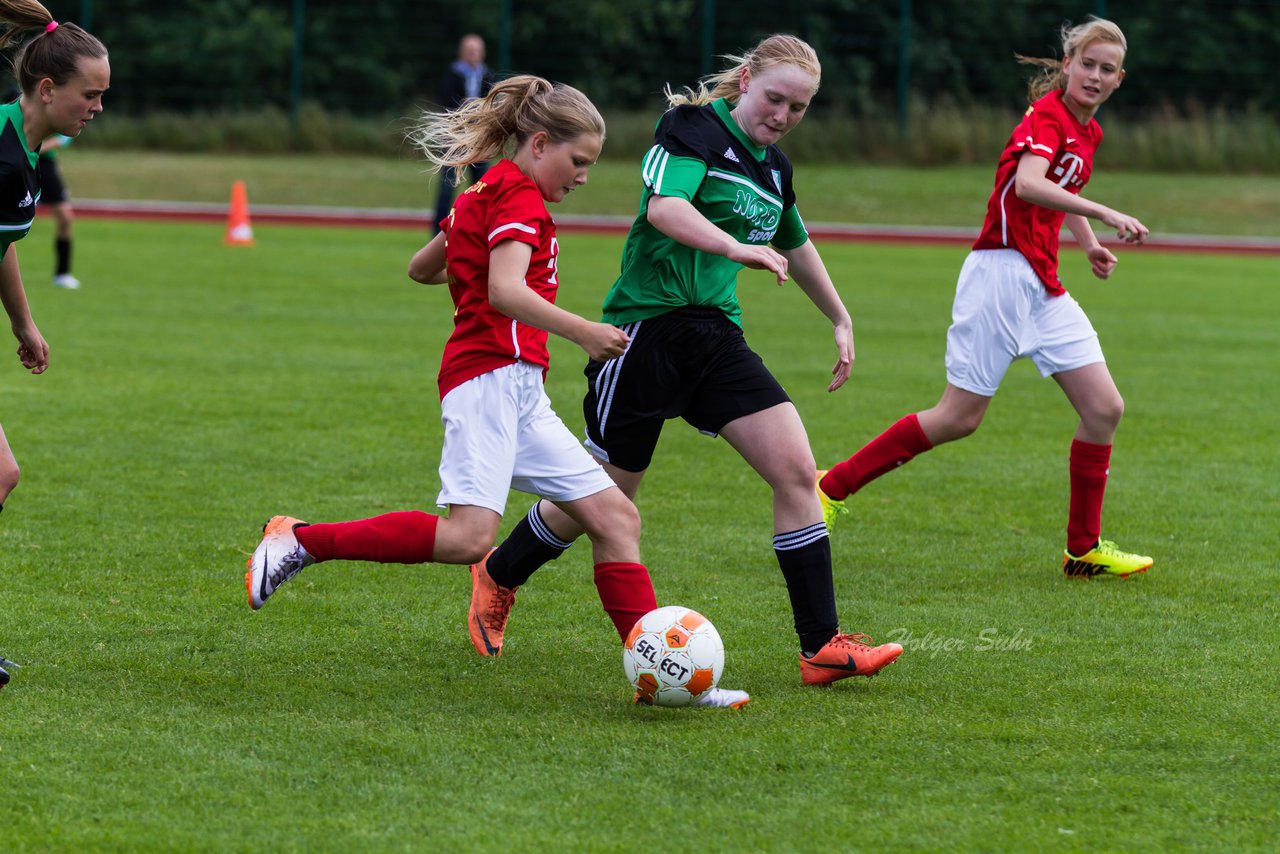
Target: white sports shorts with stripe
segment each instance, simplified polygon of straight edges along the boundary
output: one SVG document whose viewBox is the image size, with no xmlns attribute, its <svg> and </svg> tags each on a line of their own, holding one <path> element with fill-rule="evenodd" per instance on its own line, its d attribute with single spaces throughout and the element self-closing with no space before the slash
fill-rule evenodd
<svg viewBox="0 0 1280 854">
<path fill-rule="evenodd" d="M 625 354 L 607 362 L 590 361 L 584 371 L 589 387 L 583 404 L 588 448 L 598 458 L 627 471 L 640 472 L 648 468 L 665 421 L 679 417 L 703 433 L 714 437 L 727 423 L 791 400 L 757 354 L 750 349 L 740 327 L 715 308 L 687 307 L 620 327 L 632 338 Z"/>
<path fill-rule="evenodd" d="M 971 251 L 961 270 L 953 307 L 953 323 L 948 330 L 945 363 L 948 383 L 984 397 L 993 397 L 1013 360 L 1029 356 L 1043 377 L 1105 361 L 1096 332 L 1081 307 L 1070 294 L 1050 296 L 1021 252 L 1010 249 L 986 249 Z"/>
</svg>

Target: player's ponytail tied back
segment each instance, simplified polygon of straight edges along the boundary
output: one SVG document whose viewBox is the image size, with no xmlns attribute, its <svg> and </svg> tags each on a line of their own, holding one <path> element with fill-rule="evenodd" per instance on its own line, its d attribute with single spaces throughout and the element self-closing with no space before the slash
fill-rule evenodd
<svg viewBox="0 0 1280 854">
<path fill-rule="evenodd" d="M 516 127 L 513 136 L 517 148 L 537 132 L 545 132 L 553 142 L 565 142 L 587 134 L 597 135 L 603 140 L 605 133 L 605 123 L 598 110 L 581 90 L 562 83 L 552 83 L 542 78 L 525 76 L 512 78 L 525 92 L 517 110 Z"/>
<path fill-rule="evenodd" d="M 52 32 L 56 25 L 50 12 L 41 4 L 32 0 L 0 0 L 0 23 L 4 28 L 0 35 L 0 50 L 6 49 L 23 39 L 27 32 L 38 29 Z"/>
<path fill-rule="evenodd" d="M 436 172 L 454 171 L 455 180 L 463 168 L 472 164 L 491 160 L 506 153 L 509 143 L 516 135 L 532 91 L 551 88 L 551 84 L 540 78 L 526 75 L 508 78 L 497 83 L 483 97 L 467 101 L 453 110 L 439 111 L 425 111 L 408 131 L 407 138 L 423 155 Z"/>
<path fill-rule="evenodd" d="M 589 132 L 604 138 L 604 120 L 592 103 L 577 89 L 532 75 L 516 75 L 497 82 L 484 97 L 472 100 L 451 111 L 424 112 L 408 132 L 408 139 L 438 171 L 453 170 L 509 154 L 535 133 L 543 130 L 554 142 L 562 142 Z"/>
<path fill-rule="evenodd" d="M 525 138 L 541 128 L 531 126 L 539 113 L 539 101 L 547 96 L 553 89 L 553 85 L 543 78 L 533 75 L 517 75 L 496 82 L 484 100 L 490 102 L 487 112 L 501 129 L 504 139 L 512 138 L 518 148 Z"/>
<path fill-rule="evenodd" d="M 58 85 L 64 84 L 76 74 L 82 58 L 105 58 L 108 52 L 101 41 L 73 23 L 58 23 L 41 3 L 30 0 L 0 0 L 0 52 L 20 43 L 33 30 L 36 34 L 19 48 L 12 61 L 14 78 L 24 95 L 32 93 L 41 79 L 48 78 Z"/>
</svg>

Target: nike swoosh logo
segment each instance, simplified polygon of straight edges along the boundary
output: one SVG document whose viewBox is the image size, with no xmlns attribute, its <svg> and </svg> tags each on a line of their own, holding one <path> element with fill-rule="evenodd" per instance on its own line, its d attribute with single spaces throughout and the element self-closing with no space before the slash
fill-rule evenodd
<svg viewBox="0 0 1280 854">
<path fill-rule="evenodd" d="M 1066 140 L 1066 144 L 1070 144 L 1075 142 L 1076 140 L 1075 138 L 1067 137 Z"/>
<path fill-rule="evenodd" d="M 824 669 L 851 672 L 857 673 L 858 668 L 851 656 L 847 656 L 847 662 L 843 664 L 835 663 L 822 663 L 805 660 L 809 666 Z"/>
<path fill-rule="evenodd" d="M 490 641 L 485 630 L 483 623 L 477 615 L 475 621 L 488 652 L 492 655 L 497 655 L 501 647 L 494 647 Z"/>
<path fill-rule="evenodd" d="M 267 582 L 267 575 L 265 569 L 268 564 L 269 546 L 264 546 L 262 566 L 262 574 L 260 583 L 259 600 L 264 602 L 268 595 L 266 588 Z"/>
</svg>

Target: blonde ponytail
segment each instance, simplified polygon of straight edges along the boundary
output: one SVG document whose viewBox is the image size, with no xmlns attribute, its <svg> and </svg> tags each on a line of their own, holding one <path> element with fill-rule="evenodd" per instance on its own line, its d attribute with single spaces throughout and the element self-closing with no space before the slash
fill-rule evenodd
<svg viewBox="0 0 1280 854">
<path fill-rule="evenodd" d="M 408 139 L 438 171 L 461 168 L 508 154 L 537 132 L 545 131 L 553 142 L 563 142 L 588 133 L 605 137 L 605 123 L 597 109 L 582 92 L 566 84 L 554 83 L 533 75 L 519 75 L 500 81 L 482 98 L 472 100 L 451 111 L 425 112 L 409 132 Z"/>
</svg>

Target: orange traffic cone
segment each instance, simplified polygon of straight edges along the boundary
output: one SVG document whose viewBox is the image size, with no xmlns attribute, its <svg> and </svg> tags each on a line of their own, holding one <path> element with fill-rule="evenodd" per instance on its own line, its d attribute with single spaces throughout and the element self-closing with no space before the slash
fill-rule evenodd
<svg viewBox="0 0 1280 854">
<path fill-rule="evenodd" d="M 225 242 L 228 245 L 253 246 L 254 241 L 250 222 L 246 187 L 243 180 L 238 180 L 233 183 Z"/>
</svg>

